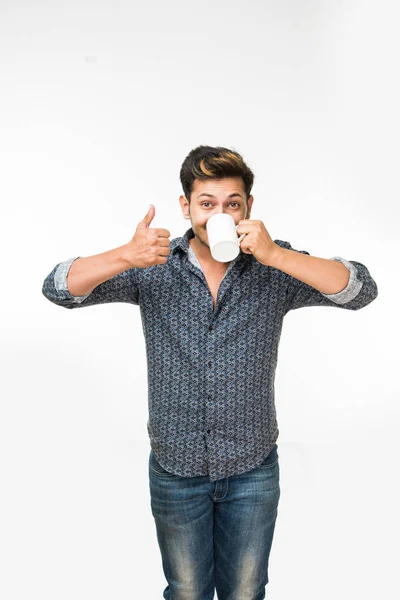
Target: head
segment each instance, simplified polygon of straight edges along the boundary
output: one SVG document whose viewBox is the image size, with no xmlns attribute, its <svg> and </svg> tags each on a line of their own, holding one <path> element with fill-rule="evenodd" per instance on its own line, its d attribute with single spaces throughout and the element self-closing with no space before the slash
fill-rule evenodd
<svg viewBox="0 0 400 600">
<path fill-rule="evenodd" d="M 191 220 L 191 226 L 198 241 L 209 248 L 206 222 L 211 216 L 220 212 L 230 214 L 234 220 L 236 225 L 243 219 L 250 218 L 250 213 L 254 198 L 250 194 L 255 176 L 236 151 L 222 147 L 199 146 L 190 152 L 183 162 L 180 173 L 180 178 L 184 194 L 179 198 L 184 218 Z"/>
</svg>

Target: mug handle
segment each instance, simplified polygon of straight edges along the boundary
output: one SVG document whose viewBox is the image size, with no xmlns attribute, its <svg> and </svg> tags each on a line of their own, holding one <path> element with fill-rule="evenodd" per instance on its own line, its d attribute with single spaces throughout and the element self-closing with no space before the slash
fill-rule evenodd
<svg viewBox="0 0 400 600">
<path fill-rule="evenodd" d="M 246 233 L 242 234 L 238 239 L 238 244 L 239 244 L 246 234 Z M 236 230 L 238 226 L 237 224 L 236 228 Z"/>
</svg>

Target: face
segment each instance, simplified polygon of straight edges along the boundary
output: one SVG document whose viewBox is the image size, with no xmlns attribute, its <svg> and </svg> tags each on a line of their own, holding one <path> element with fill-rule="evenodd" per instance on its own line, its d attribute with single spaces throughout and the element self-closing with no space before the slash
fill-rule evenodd
<svg viewBox="0 0 400 600">
<path fill-rule="evenodd" d="M 237 226 L 241 219 L 250 218 L 250 213 L 253 201 L 253 196 L 250 196 L 246 207 L 246 197 L 243 179 L 240 177 L 228 177 L 223 179 L 203 180 L 195 180 L 192 190 L 190 208 L 188 201 L 185 196 L 180 195 L 180 202 L 183 214 L 185 219 L 190 219 L 193 231 L 198 241 L 209 249 L 208 236 L 206 228 L 207 220 L 213 215 L 220 213 L 226 213 L 232 216 Z"/>
</svg>

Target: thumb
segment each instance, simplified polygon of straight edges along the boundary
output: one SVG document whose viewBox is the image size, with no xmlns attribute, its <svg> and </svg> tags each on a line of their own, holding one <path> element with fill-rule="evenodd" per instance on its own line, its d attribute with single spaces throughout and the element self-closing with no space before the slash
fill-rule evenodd
<svg viewBox="0 0 400 600">
<path fill-rule="evenodd" d="M 150 206 L 148 213 L 145 216 L 143 220 L 141 221 L 140 225 L 145 227 L 149 227 L 151 222 L 153 219 L 155 215 L 155 209 L 153 205 L 151 203 Z"/>
</svg>

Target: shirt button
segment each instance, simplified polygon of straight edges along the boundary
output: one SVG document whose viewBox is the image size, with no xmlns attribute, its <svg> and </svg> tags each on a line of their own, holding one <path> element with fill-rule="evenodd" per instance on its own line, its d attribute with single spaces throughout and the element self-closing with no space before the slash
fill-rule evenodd
<svg viewBox="0 0 400 600">
<path fill-rule="evenodd" d="M 211 367 L 211 362 L 208 362 L 208 366 Z"/>
<path fill-rule="evenodd" d="M 209 428 L 207 431 L 207 434 L 210 434 L 211 430 Z"/>
<path fill-rule="evenodd" d="M 210 331 L 212 330 L 212 326 L 210 325 L 208 328 L 209 332 Z"/>
</svg>

